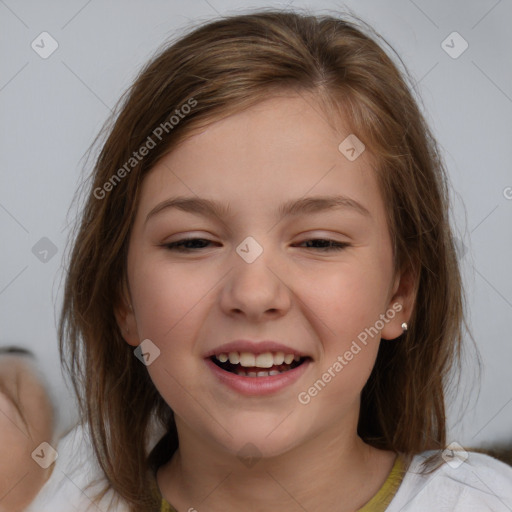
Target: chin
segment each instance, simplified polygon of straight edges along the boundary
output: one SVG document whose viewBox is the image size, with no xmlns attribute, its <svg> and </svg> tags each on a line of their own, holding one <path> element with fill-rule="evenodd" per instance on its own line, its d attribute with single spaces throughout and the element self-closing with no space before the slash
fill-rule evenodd
<svg viewBox="0 0 512 512">
<path fill-rule="evenodd" d="M 299 444 L 302 437 L 302 433 L 298 432 L 289 425 L 284 426 L 283 418 L 287 416 L 282 414 L 276 419 L 274 416 L 265 420 L 261 418 L 249 420 L 245 422 L 230 423 L 224 427 L 233 436 L 229 436 L 223 429 L 220 438 L 215 439 L 226 452 L 239 458 L 268 458 L 281 456 Z"/>
</svg>

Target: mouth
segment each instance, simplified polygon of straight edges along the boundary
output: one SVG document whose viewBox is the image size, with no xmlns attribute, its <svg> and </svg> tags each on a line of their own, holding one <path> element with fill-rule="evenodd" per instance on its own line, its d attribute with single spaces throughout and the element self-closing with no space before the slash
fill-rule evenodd
<svg viewBox="0 0 512 512">
<path fill-rule="evenodd" d="M 286 354 L 283 352 L 265 352 L 260 354 L 256 354 L 248 352 L 230 352 L 212 355 L 209 358 L 214 364 L 224 371 L 242 377 L 252 378 L 275 377 L 288 372 L 298 367 L 311 360 L 310 356 L 302 356 L 295 354 Z"/>
</svg>

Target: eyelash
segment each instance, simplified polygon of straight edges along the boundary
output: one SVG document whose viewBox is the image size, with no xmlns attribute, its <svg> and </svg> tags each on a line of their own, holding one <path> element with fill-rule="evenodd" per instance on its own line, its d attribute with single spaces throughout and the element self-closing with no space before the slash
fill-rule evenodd
<svg viewBox="0 0 512 512">
<path fill-rule="evenodd" d="M 193 252 L 199 249 L 203 249 L 206 247 L 191 249 L 193 248 L 183 248 L 182 246 L 187 243 L 201 241 L 211 243 L 211 241 L 205 239 L 197 238 L 187 238 L 163 245 L 166 249 L 186 253 Z M 300 243 L 315 242 L 328 242 L 330 245 L 330 247 L 306 247 L 316 249 L 322 252 L 340 251 L 351 245 L 345 242 L 338 242 L 334 240 L 317 238 L 318 239 L 312 239 L 306 240 Z"/>
</svg>

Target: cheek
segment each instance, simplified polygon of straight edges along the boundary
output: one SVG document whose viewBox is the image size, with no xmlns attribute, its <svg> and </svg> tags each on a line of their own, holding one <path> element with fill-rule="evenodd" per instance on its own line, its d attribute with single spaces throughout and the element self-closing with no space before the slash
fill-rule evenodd
<svg viewBox="0 0 512 512">
<path fill-rule="evenodd" d="M 339 340 L 341 344 L 350 337 L 356 337 L 362 330 L 375 324 L 386 305 L 387 280 L 383 278 L 382 270 L 376 262 L 366 264 L 361 257 L 357 264 L 336 265 L 327 270 L 303 276 L 302 283 L 297 290 L 302 290 L 304 304 L 317 315 L 324 325 L 322 330 L 329 334 L 330 339 Z"/>
<path fill-rule="evenodd" d="M 381 323 L 377 323 L 386 306 L 387 281 L 383 276 L 383 269 L 376 260 L 361 256 L 356 263 L 337 266 L 336 270 L 317 272 L 314 276 L 304 277 L 302 290 L 308 290 L 302 301 L 309 307 L 305 308 L 309 322 L 313 325 L 317 335 L 321 337 L 320 342 L 323 352 L 320 358 L 315 378 L 327 384 L 322 392 L 325 400 L 340 401 L 340 392 L 348 402 L 355 400 L 370 375 L 377 356 L 380 340 Z"/>
<path fill-rule="evenodd" d="M 152 339 L 159 345 L 165 346 L 183 326 L 190 322 L 190 318 L 194 316 L 194 311 L 209 290 L 208 282 L 192 275 L 176 266 L 167 265 L 152 261 L 140 266 L 131 283 L 131 289 L 137 317 L 137 327 L 140 337 Z"/>
<path fill-rule="evenodd" d="M 196 377 L 198 360 L 194 355 L 195 345 L 201 325 L 201 315 L 208 301 L 208 293 L 218 280 L 185 270 L 179 266 L 149 258 L 144 261 L 133 258 L 133 265 L 138 270 L 129 276 L 131 292 L 135 311 L 138 335 L 140 340 L 148 339 L 158 347 L 159 355 L 147 368 L 152 380 L 161 394 L 173 409 L 180 411 L 185 394 L 183 388 L 193 393 L 197 383 Z"/>
</svg>

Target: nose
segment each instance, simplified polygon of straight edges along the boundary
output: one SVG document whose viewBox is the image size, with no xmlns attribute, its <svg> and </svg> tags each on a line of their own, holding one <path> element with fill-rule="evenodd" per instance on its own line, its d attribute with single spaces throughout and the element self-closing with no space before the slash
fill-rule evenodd
<svg viewBox="0 0 512 512">
<path fill-rule="evenodd" d="M 249 320 L 255 322 L 260 321 L 266 317 L 271 318 L 277 318 L 283 316 L 291 308 L 291 291 L 282 267 L 276 264 L 276 259 L 272 258 L 268 251 L 264 251 L 257 259 L 250 264 L 237 256 L 231 272 L 227 274 L 225 283 L 221 293 L 220 301 L 222 310 L 230 316 L 244 316 Z"/>
</svg>

